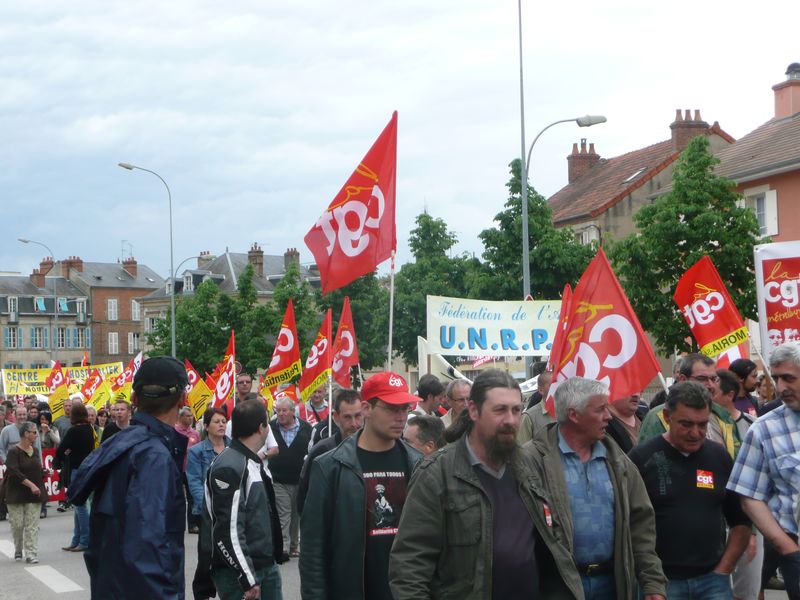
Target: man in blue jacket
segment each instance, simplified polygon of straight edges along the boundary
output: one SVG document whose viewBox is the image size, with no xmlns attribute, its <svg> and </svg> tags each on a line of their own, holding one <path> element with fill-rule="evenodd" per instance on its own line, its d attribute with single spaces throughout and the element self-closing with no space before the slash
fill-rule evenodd
<svg viewBox="0 0 800 600">
<path fill-rule="evenodd" d="M 139 408 L 129 427 L 121 431 L 90 455 L 73 476 L 68 492 L 69 500 L 77 505 L 84 504 L 93 491 L 89 548 L 84 559 L 91 577 L 91 599 L 184 599 L 184 532 L 186 507 L 181 474 L 188 439 L 174 430 L 179 408 L 185 404 L 187 379 L 184 365 L 172 357 L 155 357 L 144 361 L 134 377 L 131 402 Z"/>
</svg>

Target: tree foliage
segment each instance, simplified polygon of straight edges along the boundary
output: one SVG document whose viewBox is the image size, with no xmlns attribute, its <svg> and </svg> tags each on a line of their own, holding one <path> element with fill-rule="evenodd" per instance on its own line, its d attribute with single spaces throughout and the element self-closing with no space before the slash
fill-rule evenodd
<svg viewBox="0 0 800 600">
<path fill-rule="evenodd" d="M 349 295 L 360 362 L 362 369 L 371 369 L 385 363 L 387 357 L 388 331 L 389 291 L 373 273 L 361 277 L 344 287 L 333 291 L 324 296 L 319 293 L 318 302 L 321 310 L 332 309 L 333 320 L 333 333 L 335 334 L 345 297 Z"/>
<path fill-rule="evenodd" d="M 708 140 L 702 135 L 691 141 L 676 163 L 673 173 L 673 189 L 653 204 L 644 207 L 633 217 L 640 231 L 613 245 L 610 249 L 615 269 L 644 328 L 655 337 L 657 345 L 665 353 L 696 350 L 696 345 L 687 343 L 691 336 L 688 326 L 672 298 L 678 279 L 704 255 L 710 255 L 743 318 L 755 318 L 755 303 L 753 246 L 764 241 L 759 238 L 759 227 L 751 209 L 737 206 L 738 195 L 733 182 L 715 175 L 713 169 L 719 161 L 710 153 Z"/>
<path fill-rule="evenodd" d="M 511 177 L 506 186 L 510 195 L 503 210 L 494 217 L 496 225 L 481 232 L 480 236 L 485 248 L 483 255 L 484 263 L 474 261 L 470 272 L 469 292 L 472 297 L 497 300 L 519 299 L 523 297 L 522 264 L 522 244 L 521 185 L 520 181 L 521 161 L 517 158 L 509 164 Z M 531 270 L 531 295 L 536 299 L 558 299 L 566 282 L 574 284 L 585 269 L 594 252 L 592 247 L 579 244 L 570 228 L 555 229 L 552 220 L 552 211 L 545 198 L 529 186 L 527 191 L 529 232 L 529 251 Z"/>
<path fill-rule="evenodd" d="M 407 364 L 417 364 L 417 336 L 426 336 L 426 295 L 436 295 L 462 297 L 466 295 L 466 286 L 470 261 L 462 256 L 452 257 L 448 254 L 457 241 L 456 236 L 448 230 L 446 223 L 442 220 L 423 213 L 416 218 L 416 228 L 410 232 L 409 245 L 415 261 L 403 265 L 395 277 L 394 347 Z"/>
</svg>

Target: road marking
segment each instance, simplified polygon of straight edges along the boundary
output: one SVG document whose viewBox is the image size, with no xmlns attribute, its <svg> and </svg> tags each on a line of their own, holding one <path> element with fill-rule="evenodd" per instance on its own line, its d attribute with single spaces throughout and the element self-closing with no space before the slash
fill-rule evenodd
<svg viewBox="0 0 800 600">
<path fill-rule="evenodd" d="M 14 554 L 14 546 L 13 542 L 6 540 L 0 540 L 0 553 L 13 560 Z"/>
<path fill-rule="evenodd" d="M 83 591 L 82 587 L 65 576 L 55 569 L 49 566 L 38 566 L 34 567 L 26 567 L 25 570 L 27 571 L 56 593 L 64 593 L 68 592 Z"/>
</svg>

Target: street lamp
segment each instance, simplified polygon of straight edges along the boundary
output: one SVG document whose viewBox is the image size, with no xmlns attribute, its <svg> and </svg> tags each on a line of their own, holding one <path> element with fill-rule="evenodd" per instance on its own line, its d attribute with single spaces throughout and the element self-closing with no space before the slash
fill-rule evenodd
<svg viewBox="0 0 800 600">
<path fill-rule="evenodd" d="M 170 249 L 170 280 L 172 284 L 173 292 L 171 295 L 171 355 L 176 358 L 176 333 L 175 310 L 174 280 L 175 272 L 173 260 L 173 226 L 172 209 L 171 192 L 169 187 L 165 180 L 155 171 L 128 163 L 121 162 L 117 165 L 127 170 L 132 170 L 136 169 L 150 173 L 160 179 L 164 185 L 168 193 L 169 211 Z"/>
<path fill-rule="evenodd" d="M 51 327 L 55 328 L 55 332 L 51 328 L 51 361 L 55 364 L 58 339 L 58 301 L 56 284 L 57 286 L 57 277 L 53 277 L 53 291 L 54 313 L 54 322 Z M 33 244 L 38 245 L 44 248 L 55 261 L 55 256 L 51 249 L 46 245 L 44 243 L 23 238 L 18 238 L 18 241 L 25 244 Z"/>
</svg>

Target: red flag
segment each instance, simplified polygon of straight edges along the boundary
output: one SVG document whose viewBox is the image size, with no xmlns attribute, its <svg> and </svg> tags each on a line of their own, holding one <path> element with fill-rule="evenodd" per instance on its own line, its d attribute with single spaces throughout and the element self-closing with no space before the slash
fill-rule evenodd
<svg viewBox="0 0 800 600">
<path fill-rule="evenodd" d="M 559 319 L 549 357 L 548 356 L 547 370 L 553 370 L 554 366 L 554 357 L 560 357 L 561 350 L 566 332 L 566 328 L 568 324 L 568 320 L 571 314 L 572 288 L 568 282 L 564 287 L 562 294 L 561 306 L 559 314 Z"/>
<path fill-rule="evenodd" d="M 280 384 L 293 381 L 301 374 L 301 359 L 292 301 L 290 297 L 275 346 L 272 358 L 264 379 L 264 386 L 270 390 L 274 390 Z"/>
<path fill-rule="evenodd" d="M 332 352 L 331 346 L 332 310 L 328 309 L 317 336 L 310 350 L 299 385 L 302 400 L 306 401 L 314 391 L 324 384 L 331 374 Z"/>
<path fill-rule="evenodd" d="M 553 355 L 554 374 L 549 396 L 553 395 L 560 382 L 574 376 L 579 376 L 600 381 L 609 386 L 610 402 L 640 392 L 658 374 L 659 367 L 651 347 L 631 306 L 610 265 L 602 247 L 580 279 L 573 294 L 566 333 L 558 355 Z M 544 405 L 554 409 L 553 403 Z"/>
<path fill-rule="evenodd" d="M 143 356 L 142 352 L 139 352 L 136 357 L 133 358 L 123 372 L 115 378 L 111 377 L 111 388 L 112 392 L 116 392 L 127 384 L 132 384 L 134 376 L 138 370 L 141 364 Z"/>
<path fill-rule="evenodd" d="M 186 389 L 188 395 L 196 384 L 200 379 L 200 375 L 188 359 L 185 359 L 184 362 L 187 374 L 188 383 Z"/>
<path fill-rule="evenodd" d="M 225 405 L 229 416 L 231 415 L 234 405 L 234 390 L 236 377 L 235 362 L 235 335 L 232 329 L 228 345 L 223 359 L 217 366 L 213 377 L 215 380 L 215 386 L 211 388 L 214 393 L 213 407 L 219 407 Z"/>
<path fill-rule="evenodd" d="M 50 374 L 46 378 L 45 383 L 50 389 L 51 394 L 59 385 L 68 384 L 67 380 L 63 371 L 60 361 L 56 361 L 54 365 L 52 366 Z"/>
<path fill-rule="evenodd" d="M 326 210 L 303 239 L 314 256 L 320 270 L 323 293 L 327 293 L 348 284 L 359 277 L 375 270 L 378 264 L 389 258 L 396 246 L 395 201 L 396 174 L 397 115 L 395 110 L 389 123 Z"/>
<path fill-rule="evenodd" d="M 90 373 L 83 385 L 80 391 L 84 398 L 84 404 L 87 404 L 104 380 L 98 369 L 93 369 Z"/>
<path fill-rule="evenodd" d="M 344 302 L 333 347 L 332 372 L 333 379 L 342 386 L 348 389 L 351 385 L 350 376 L 350 369 L 359 363 L 359 359 L 354 328 L 350 306 L 349 296 L 345 296 Z"/>
<path fill-rule="evenodd" d="M 84 351 L 83 356 L 81 363 L 81 366 L 84 367 L 88 364 L 88 351 Z"/>
<path fill-rule="evenodd" d="M 710 256 L 705 256 L 684 273 L 678 283 L 673 298 L 681 310 L 702 353 L 714 358 L 722 353 L 737 347 L 746 342 L 749 336 L 747 327 L 732 300 Z"/>
</svg>

